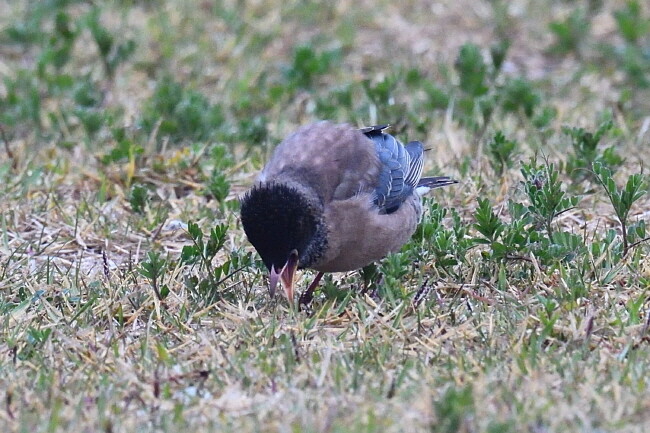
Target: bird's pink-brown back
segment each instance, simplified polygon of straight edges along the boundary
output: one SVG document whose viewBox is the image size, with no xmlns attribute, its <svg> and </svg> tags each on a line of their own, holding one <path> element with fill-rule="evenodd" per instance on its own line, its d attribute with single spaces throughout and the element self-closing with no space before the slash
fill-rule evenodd
<svg viewBox="0 0 650 433">
<path fill-rule="evenodd" d="M 376 184 L 380 165 L 373 142 L 357 129 L 347 124 L 337 124 L 324 121 L 302 127 L 279 144 L 260 176 L 260 182 L 280 182 L 297 179 L 302 183 L 311 186 L 325 203 L 334 200 L 343 200 L 360 193 L 372 192 Z"/>
</svg>

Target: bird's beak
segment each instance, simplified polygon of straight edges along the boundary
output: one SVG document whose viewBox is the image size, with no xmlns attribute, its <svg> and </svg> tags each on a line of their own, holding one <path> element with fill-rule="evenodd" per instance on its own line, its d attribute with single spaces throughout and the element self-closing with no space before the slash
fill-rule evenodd
<svg viewBox="0 0 650 433">
<path fill-rule="evenodd" d="M 293 288 L 295 275 L 298 265 L 299 259 L 297 250 L 292 250 L 285 264 L 279 272 L 275 268 L 272 264 L 271 268 L 269 280 L 269 288 L 270 294 L 273 298 L 279 280 L 281 280 L 284 288 L 285 294 L 289 302 L 293 302 L 294 293 Z"/>
<path fill-rule="evenodd" d="M 269 292 L 271 297 L 274 297 L 276 289 L 281 273 L 276 270 L 274 265 L 272 265 L 270 270 L 269 281 Z"/>
<path fill-rule="evenodd" d="M 298 266 L 298 253 L 294 248 L 291 252 L 287 260 L 287 262 L 283 268 L 281 273 L 281 277 L 286 296 L 289 302 L 292 303 L 294 295 L 293 289 L 294 281 L 295 274 Z"/>
</svg>

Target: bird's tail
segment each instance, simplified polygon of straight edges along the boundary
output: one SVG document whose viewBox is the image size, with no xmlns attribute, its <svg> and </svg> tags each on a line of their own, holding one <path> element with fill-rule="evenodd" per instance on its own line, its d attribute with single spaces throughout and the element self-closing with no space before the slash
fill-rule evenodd
<svg viewBox="0 0 650 433">
<path fill-rule="evenodd" d="M 435 177 L 424 177 L 420 178 L 417 187 L 427 187 L 432 189 L 458 183 L 458 181 L 452 178 L 445 176 L 439 176 Z"/>
<path fill-rule="evenodd" d="M 437 176 L 435 177 L 424 177 L 420 179 L 416 188 L 416 192 L 421 196 L 427 193 L 432 189 L 446 186 L 458 183 L 458 181 L 449 177 L 445 176 Z"/>
</svg>

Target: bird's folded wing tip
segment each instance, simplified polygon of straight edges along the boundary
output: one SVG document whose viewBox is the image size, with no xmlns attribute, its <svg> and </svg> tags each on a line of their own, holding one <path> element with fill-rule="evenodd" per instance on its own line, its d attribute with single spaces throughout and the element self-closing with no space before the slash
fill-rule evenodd
<svg viewBox="0 0 650 433">
<path fill-rule="evenodd" d="M 387 129 L 392 125 L 389 124 L 384 124 L 380 125 L 376 125 L 367 127 L 360 128 L 359 131 L 365 134 L 367 134 L 373 132 L 377 132 L 377 131 L 381 132 Z"/>
</svg>

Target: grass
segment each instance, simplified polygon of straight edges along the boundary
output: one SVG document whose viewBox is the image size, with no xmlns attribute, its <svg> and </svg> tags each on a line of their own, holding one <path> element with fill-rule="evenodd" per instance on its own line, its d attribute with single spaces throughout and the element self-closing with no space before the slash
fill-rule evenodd
<svg viewBox="0 0 650 433">
<path fill-rule="evenodd" d="M 648 163 L 650 80 L 650 11 L 642 1 L 567 2 L 380 2 L 376 4 L 260 1 L 255 2 L 41 1 L 0 1 L 0 253 L 1 430 L 23 432 L 215 431 L 346 432 L 640 432 L 650 430 L 650 289 Z M 325 276 L 311 311 L 294 311 L 281 298 L 269 299 L 263 266 L 245 238 L 238 220 L 238 196 L 248 189 L 275 144 L 299 125 L 324 118 L 364 125 L 389 122 L 400 139 L 421 139 L 430 148 L 425 173 L 452 175 L 462 182 L 427 199 L 423 223 L 403 250 L 360 272 Z M 297 286 L 305 288 L 316 274 L 305 271 Z"/>
</svg>

